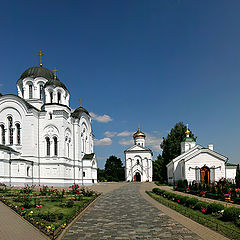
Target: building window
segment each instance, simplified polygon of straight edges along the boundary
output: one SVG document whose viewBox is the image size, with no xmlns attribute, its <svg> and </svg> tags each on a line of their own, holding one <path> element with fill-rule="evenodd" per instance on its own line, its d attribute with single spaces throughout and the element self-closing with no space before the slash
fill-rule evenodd
<svg viewBox="0 0 240 240">
<path fill-rule="evenodd" d="M 50 92 L 50 103 L 53 103 L 53 92 Z"/>
<path fill-rule="evenodd" d="M 13 143 L 13 130 L 12 125 L 13 127 L 12 123 L 13 125 L 13 120 L 11 116 L 8 117 L 9 132 L 9 144 L 12 145 Z"/>
<path fill-rule="evenodd" d="M 137 161 L 137 165 L 141 164 L 140 163 L 138 159 Z"/>
<path fill-rule="evenodd" d="M 29 85 L 29 99 L 32 99 L 33 97 L 33 86 L 31 85 Z"/>
<path fill-rule="evenodd" d="M 27 176 L 30 177 L 30 167 L 28 165 L 27 170 Z"/>
<path fill-rule="evenodd" d="M 43 85 L 40 85 L 40 99 L 43 99 Z"/>
<path fill-rule="evenodd" d="M 55 137 L 53 138 L 54 142 L 54 155 L 57 156 L 58 154 L 58 144 L 57 137 Z"/>
<path fill-rule="evenodd" d="M 51 121 L 52 117 L 52 113 L 49 113 L 49 118 Z"/>
<path fill-rule="evenodd" d="M 16 124 L 17 134 L 16 132 L 17 136 L 17 144 L 19 144 L 20 146 L 21 142 L 21 133 L 20 124 L 18 123 Z"/>
<path fill-rule="evenodd" d="M 49 137 L 46 137 L 46 148 L 47 156 L 50 156 L 50 141 Z"/>
<path fill-rule="evenodd" d="M 86 174 L 84 173 L 86 172 L 83 172 L 83 176 L 84 178 Z"/>
<path fill-rule="evenodd" d="M 22 96 L 24 99 L 24 88 L 22 88 Z"/>
<path fill-rule="evenodd" d="M 4 146 L 5 142 L 5 132 L 4 125 L 1 125 L 1 131 L 2 143 Z"/>
<path fill-rule="evenodd" d="M 61 101 L 61 94 L 62 93 L 58 92 L 58 102 L 60 105 Z"/>
<path fill-rule="evenodd" d="M 69 144 L 71 143 L 67 142 L 67 157 L 69 157 L 69 152 L 70 154 L 69 148 Z"/>
</svg>

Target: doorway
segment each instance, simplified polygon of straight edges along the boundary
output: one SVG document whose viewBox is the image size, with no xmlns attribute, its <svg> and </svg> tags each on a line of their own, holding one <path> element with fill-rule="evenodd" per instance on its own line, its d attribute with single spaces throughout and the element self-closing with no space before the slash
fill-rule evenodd
<svg viewBox="0 0 240 240">
<path fill-rule="evenodd" d="M 200 169 L 201 179 L 201 183 L 209 184 L 210 182 L 210 169 L 208 167 L 204 166 L 204 167 Z"/>
<path fill-rule="evenodd" d="M 139 172 L 136 172 L 135 176 L 134 174 L 134 182 L 141 182 L 141 176 Z"/>
</svg>

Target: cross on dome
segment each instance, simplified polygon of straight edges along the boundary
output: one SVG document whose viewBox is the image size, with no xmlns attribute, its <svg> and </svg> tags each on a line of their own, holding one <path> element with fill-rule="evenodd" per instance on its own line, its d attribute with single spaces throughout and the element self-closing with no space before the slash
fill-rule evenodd
<svg viewBox="0 0 240 240">
<path fill-rule="evenodd" d="M 44 54 L 40 49 L 38 56 L 40 56 L 40 66 L 41 68 L 43 64 L 42 63 L 42 55 L 44 55 Z"/>
<path fill-rule="evenodd" d="M 53 70 L 54 72 L 54 79 L 58 78 L 56 77 L 56 73 L 58 70 L 58 68 L 57 70 L 55 66 Z"/>
</svg>

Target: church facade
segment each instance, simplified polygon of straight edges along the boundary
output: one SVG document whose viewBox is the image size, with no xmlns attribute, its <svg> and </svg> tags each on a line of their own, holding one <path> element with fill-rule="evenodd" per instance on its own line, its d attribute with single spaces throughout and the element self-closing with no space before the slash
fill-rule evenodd
<svg viewBox="0 0 240 240">
<path fill-rule="evenodd" d="M 134 146 L 133 146 L 128 149 L 124 151 L 125 155 L 125 180 L 130 182 L 134 181 L 139 182 L 144 182 L 148 181 L 151 182 L 152 180 L 153 169 L 152 164 L 152 158 L 153 154 L 151 150 L 150 149 L 145 147 L 145 134 L 140 131 L 139 127 L 138 130 L 133 136 L 134 140 Z"/>
<path fill-rule="evenodd" d="M 79 184 L 91 184 L 97 182 L 97 164 L 96 157 L 93 151 L 93 138 L 90 115 L 86 109 L 81 106 L 75 110 L 71 110 L 69 106 L 70 93 L 66 87 L 53 72 L 43 67 L 41 63 L 39 67 L 32 67 L 23 72 L 17 82 L 17 95 L 12 94 L 0 95 L 0 182 L 9 185 L 43 185 L 66 186 L 74 183 Z"/>
<path fill-rule="evenodd" d="M 222 178 L 226 178 L 233 183 L 235 181 L 236 171 L 237 166 L 232 164 L 227 164 L 228 158 L 215 151 L 213 145 L 211 144 L 206 148 L 200 145 L 196 144 L 195 140 L 189 136 L 190 131 L 187 128 L 186 136 L 181 144 L 181 154 L 165 166 L 167 166 L 168 184 L 173 185 L 177 184 L 178 180 L 182 180 L 186 179 L 189 183 L 193 182 L 205 183 L 207 184 L 215 182 Z"/>
</svg>

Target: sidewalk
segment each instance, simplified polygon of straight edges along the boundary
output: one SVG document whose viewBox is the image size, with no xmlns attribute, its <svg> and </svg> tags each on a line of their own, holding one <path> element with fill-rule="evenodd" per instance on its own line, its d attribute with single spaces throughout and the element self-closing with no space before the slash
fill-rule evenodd
<svg viewBox="0 0 240 240">
<path fill-rule="evenodd" d="M 159 188 L 166 191 L 172 192 L 176 194 L 185 196 L 198 198 L 199 200 L 204 201 L 209 203 L 214 202 L 220 203 L 221 204 L 225 206 L 226 207 L 231 207 L 229 206 L 236 207 L 240 207 L 240 205 L 236 204 L 234 204 L 222 201 L 212 199 L 201 197 L 195 195 L 182 192 L 178 191 L 174 191 L 172 186 L 160 186 L 154 185 L 154 187 Z"/>
<path fill-rule="evenodd" d="M 142 183 L 140 187 L 140 192 L 145 199 L 151 203 L 158 209 L 166 214 L 187 228 L 191 231 L 198 235 L 201 239 L 208 240 L 227 240 L 229 239 L 220 234 L 196 222 L 171 209 L 163 205 L 155 200 L 145 193 L 145 191 L 150 191 L 155 187 L 160 187 L 158 186 L 157 186 L 153 183 Z"/>
<path fill-rule="evenodd" d="M 0 203 L 0 240 L 35 240 L 33 239 L 40 240 L 50 240 L 44 234 L 39 231 L 24 219 L 22 218 L 16 213 L 1 202 Z"/>
</svg>

